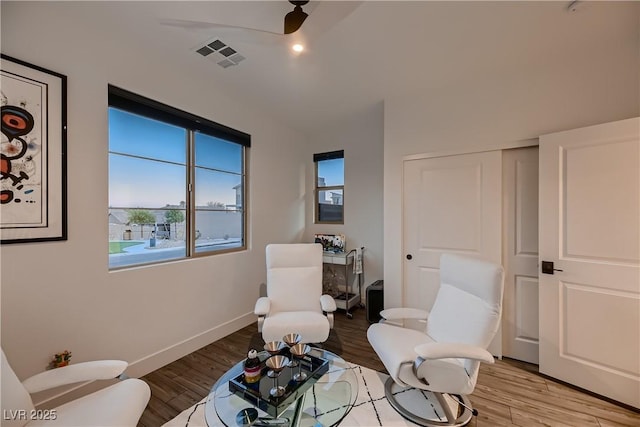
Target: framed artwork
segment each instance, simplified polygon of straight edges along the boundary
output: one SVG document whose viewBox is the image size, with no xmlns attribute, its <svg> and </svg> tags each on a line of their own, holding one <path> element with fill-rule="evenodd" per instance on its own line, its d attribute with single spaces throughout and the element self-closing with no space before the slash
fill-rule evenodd
<svg viewBox="0 0 640 427">
<path fill-rule="evenodd" d="M 2 54 L 0 58 L 1 124 L 0 158 L 0 231 L 2 244 L 62 240 L 67 240 L 66 188 L 66 76 Z"/>
</svg>

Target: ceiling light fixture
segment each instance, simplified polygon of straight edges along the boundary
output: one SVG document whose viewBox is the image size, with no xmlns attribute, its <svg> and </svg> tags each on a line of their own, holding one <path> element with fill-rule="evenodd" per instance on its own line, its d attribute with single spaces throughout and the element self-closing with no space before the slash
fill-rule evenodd
<svg viewBox="0 0 640 427">
<path fill-rule="evenodd" d="M 292 50 L 295 52 L 300 53 L 304 50 L 304 46 L 301 44 L 297 43 L 292 46 Z"/>
</svg>

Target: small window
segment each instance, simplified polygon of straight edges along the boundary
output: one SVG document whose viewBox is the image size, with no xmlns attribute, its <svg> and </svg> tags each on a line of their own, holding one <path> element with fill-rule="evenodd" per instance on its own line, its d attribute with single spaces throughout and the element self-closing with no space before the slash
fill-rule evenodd
<svg viewBox="0 0 640 427">
<path fill-rule="evenodd" d="M 109 85 L 109 269 L 246 249 L 246 151 L 250 144 L 250 136 L 246 134 Z"/>
<path fill-rule="evenodd" d="M 323 223 L 344 224 L 344 150 L 314 154 L 314 161 L 316 166 L 315 207 L 315 223 Z"/>
</svg>

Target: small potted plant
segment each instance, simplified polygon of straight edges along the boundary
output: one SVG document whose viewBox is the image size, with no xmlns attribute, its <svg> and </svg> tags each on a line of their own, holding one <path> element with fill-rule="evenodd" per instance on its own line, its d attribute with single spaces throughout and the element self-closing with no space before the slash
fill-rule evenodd
<svg viewBox="0 0 640 427">
<path fill-rule="evenodd" d="M 61 353 L 55 354 L 53 359 L 50 364 L 50 369 L 66 366 L 70 363 L 70 360 L 72 356 L 71 352 L 67 350 L 65 350 L 65 351 Z"/>
</svg>

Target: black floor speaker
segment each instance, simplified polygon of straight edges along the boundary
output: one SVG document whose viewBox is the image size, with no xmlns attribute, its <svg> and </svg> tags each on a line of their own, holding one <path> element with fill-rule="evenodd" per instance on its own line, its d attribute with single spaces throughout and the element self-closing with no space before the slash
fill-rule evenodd
<svg viewBox="0 0 640 427">
<path fill-rule="evenodd" d="M 371 323 L 378 322 L 381 318 L 380 313 L 384 308 L 383 280 L 378 280 L 366 288 L 366 298 L 367 320 Z"/>
</svg>

